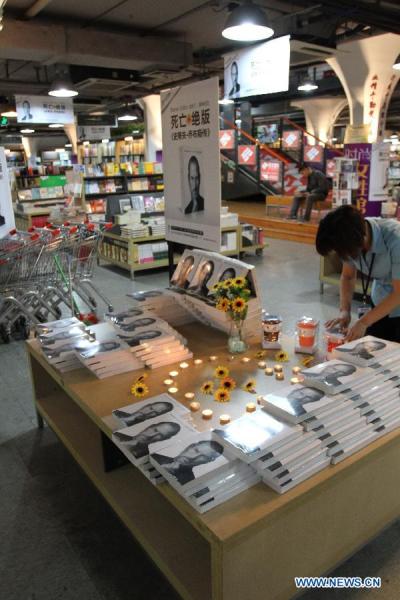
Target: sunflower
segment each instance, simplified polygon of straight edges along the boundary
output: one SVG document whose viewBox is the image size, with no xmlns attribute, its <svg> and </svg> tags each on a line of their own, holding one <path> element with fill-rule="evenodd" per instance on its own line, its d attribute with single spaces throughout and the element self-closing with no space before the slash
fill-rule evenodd
<svg viewBox="0 0 400 600">
<path fill-rule="evenodd" d="M 222 403 L 229 402 L 230 400 L 230 395 L 228 390 L 223 388 L 218 388 L 214 395 L 215 402 L 216 401 Z"/>
<path fill-rule="evenodd" d="M 131 387 L 131 394 L 138 398 L 141 398 L 148 394 L 149 391 L 148 386 L 141 381 L 136 381 Z"/>
<path fill-rule="evenodd" d="M 279 362 L 288 362 L 289 360 L 289 358 L 288 353 L 282 350 L 279 350 L 275 355 L 275 360 Z"/>
<path fill-rule="evenodd" d="M 305 367 L 309 367 L 313 360 L 314 360 L 314 356 L 309 356 L 302 358 L 300 362 Z"/>
<path fill-rule="evenodd" d="M 214 284 L 211 289 L 212 292 L 216 292 L 220 289 L 221 285 L 218 281 L 217 283 Z"/>
<path fill-rule="evenodd" d="M 260 359 L 264 358 L 266 355 L 267 354 L 265 350 L 261 350 L 259 351 L 255 354 L 255 358 Z"/>
<path fill-rule="evenodd" d="M 231 306 L 233 311 L 239 313 L 243 312 L 243 311 L 246 307 L 246 301 L 243 299 L 239 297 L 232 301 L 232 302 Z"/>
<path fill-rule="evenodd" d="M 226 367 L 222 366 L 218 366 L 215 370 L 214 373 L 215 377 L 219 379 L 224 379 L 228 377 L 229 375 L 229 369 Z"/>
<path fill-rule="evenodd" d="M 203 383 L 201 387 L 201 391 L 203 394 L 210 395 L 213 393 L 214 387 L 214 383 L 211 381 L 207 381 Z"/>
<path fill-rule="evenodd" d="M 233 284 L 238 287 L 244 287 L 246 284 L 246 279 L 243 277 L 237 277 L 233 279 Z"/>
<path fill-rule="evenodd" d="M 229 391 L 229 392 L 236 388 L 236 383 L 234 379 L 230 377 L 225 377 L 225 378 L 221 380 L 221 388 L 222 388 Z"/>
<path fill-rule="evenodd" d="M 230 307 L 230 303 L 228 299 L 226 298 L 221 298 L 218 302 L 216 306 L 217 309 L 221 311 L 226 312 L 228 311 Z"/>
<path fill-rule="evenodd" d="M 233 282 L 233 280 L 232 279 L 228 279 L 221 282 L 221 287 L 224 289 L 228 289 L 232 286 Z"/>
<path fill-rule="evenodd" d="M 253 393 L 255 392 L 255 389 L 256 381 L 252 379 L 251 379 L 247 381 L 243 387 L 246 391 Z"/>
</svg>

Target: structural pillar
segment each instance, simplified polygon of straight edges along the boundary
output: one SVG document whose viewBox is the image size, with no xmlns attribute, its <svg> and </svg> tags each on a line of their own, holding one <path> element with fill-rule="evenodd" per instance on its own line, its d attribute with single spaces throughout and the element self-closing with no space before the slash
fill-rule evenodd
<svg viewBox="0 0 400 600">
<path fill-rule="evenodd" d="M 152 94 L 141 99 L 141 102 L 144 109 L 145 131 L 145 160 L 153 162 L 156 161 L 157 150 L 158 151 L 162 150 L 162 136 L 161 113 L 161 102 L 160 95 Z"/>
<path fill-rule="evenodd" d="M 291 102 L 291 106 L 299 108 L 303 110 L 305 115 L 307 132 L 315 136 L 324 143 L 328 142 L 332 136 L 333 125 L 340 113 L 347 104 L 347 99 L 342 97 L 324 98 L 313 98 L 311 97 Z M 319 143 L 316 139 L 309 135 L 308 144 L 313 145 Z"/>
</svg>

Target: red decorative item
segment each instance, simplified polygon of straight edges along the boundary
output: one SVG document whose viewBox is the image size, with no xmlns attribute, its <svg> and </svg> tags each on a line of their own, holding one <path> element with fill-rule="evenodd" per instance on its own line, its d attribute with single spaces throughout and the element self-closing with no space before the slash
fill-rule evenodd
<svg viewBox="0 0 400 600">
<path fill-rule="evenodd" d="M 238 145 L 238 164 L 250 166 L 256 166 L 256 145 Z"/>
<path fill-rule="evenodd" d="M 220 130 L 219 135 L 219 141 L 220 149 L 225 150 L 233 150 L 235 146 L 235 131 L 233 130 Z"/>
<path fill-rule="evenodd" d="M 323 146 L 317 145 L 306 145 L 304 148 L 304 162 L 318 163 L 322 163 L 323 161 Z"/>
<path fill-rule="evenodd" d="M 297 130 L 289 130 L 283 132 L 282 141 L 282 145 L 283 149 L 290 150 L 299 150 L 301 146 L 301 131 Z"/>
</svg>

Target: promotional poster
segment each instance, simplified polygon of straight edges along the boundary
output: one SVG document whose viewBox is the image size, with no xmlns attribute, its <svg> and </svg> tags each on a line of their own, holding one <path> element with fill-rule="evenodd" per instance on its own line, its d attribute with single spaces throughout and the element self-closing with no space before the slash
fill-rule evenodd
<svg viewBox="0 0 400 600">
<path fill-rule="evenodd" d="M 218 79 L 212 78 L 207 80 L 168 90 L 161 94 L 163 144 L 164 154 L 164 190 L 165 198 L 166 236 L 167 240 L 215 251 L 220 251 L 220 216 L 221 198 L 219 144 Z"/>
<path fill-rule="evenodd" d="M 68 124 L 74 124 L 73 102 L 71 98 L 53 98 L 50 96 L 41 96 L 15 95 L 17 118 L 17 122 L 23 124 L 49 124 L 53 123 Z"/>
<path fill-rule="evenodd" d="M 9 232 L 9 231 L 15 227 L 14 214 L 13 210 L 9 179 L 7 164 L 4 148 L 0 146 L 0 239 L 6 236 Z"/>
<path fill-rule="evenodd" d="M 284 36 L 255 46 L 238 49 L 224 55 L 224 78 L 225 96 L 232 99 L 258 95 L 275 93 L 289 90 L 290 42 L 290 36 Z"/>
</svg>

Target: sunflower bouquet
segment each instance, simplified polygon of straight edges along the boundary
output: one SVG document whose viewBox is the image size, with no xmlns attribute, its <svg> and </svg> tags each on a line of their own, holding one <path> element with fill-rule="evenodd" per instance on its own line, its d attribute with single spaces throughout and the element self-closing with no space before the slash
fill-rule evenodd
<svg viewBox="0 0 400 600">
<path fill-rule="evenodd" d="M 242 338 L 242 327 L 247 315 L 248 309 L 248 303 L 251 293 L 247 279 L 243 277 L 235 277 L 215 284 L 211 290 L 216 302 L 216 308 L 225 313 L 232 323 L 232 332 L 228 343 L 229 349 L 233 352 L 241 352 L 246 351 L 247 347 Z"/>
</svg>

